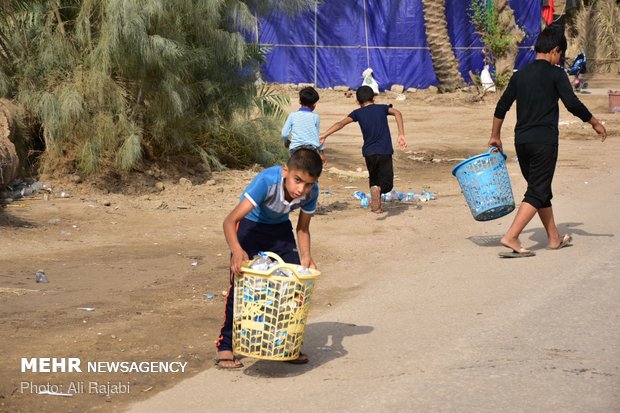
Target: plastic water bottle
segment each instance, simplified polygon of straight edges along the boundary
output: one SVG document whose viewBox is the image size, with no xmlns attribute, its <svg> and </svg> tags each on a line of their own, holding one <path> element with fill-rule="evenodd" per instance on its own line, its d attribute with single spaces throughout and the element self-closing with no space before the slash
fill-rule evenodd
<svg viewBox="0 0 620 413">
<path fill-rule="evenodd" d="M 45 273 L 41 270 L 38 270 L 35 275 L 35 279 L 37 283 L 47 283 L 49 282 L 47 277 Z"/>
<path fill-rule="evenodd" d="M 271 260 L 265 253 L 261 251 L 254 258 L 250 266 L 251 269 L 262 271 L 267 271 L 270 267 L 272 261 Z"/>
<path fill-rule="evenodd" d="M 354 193 L 354 197 L 362 202 L 360 202 L 360 203 L 362 207 L 368 207 L 369 205 L 369 200 L 368 202 L 369 195 L 366 194 L 366 193 L 358 191 L 357 191 L 355 192 Z"/>
<path fill-rule="evenodd" d="M 293 273 L 289 270 L 285 268 L 281 269 L 278 269 L 273 273 L 274 275 L 289 278 L 293 278 Z"/>
<path fill-rule="evenodd" d="M 408 192 L 405 197 L 405 202 L 415 202 L 420 200 L 420 195 L 412 191 L 410 192 Z"/>
<path fill-rule="evenodd" d="M 298 273 L 302 275 L 308 275 L 312 274 L 312 272 L 309 268 L 299 265 L 297 268 Z"/>
</svg>

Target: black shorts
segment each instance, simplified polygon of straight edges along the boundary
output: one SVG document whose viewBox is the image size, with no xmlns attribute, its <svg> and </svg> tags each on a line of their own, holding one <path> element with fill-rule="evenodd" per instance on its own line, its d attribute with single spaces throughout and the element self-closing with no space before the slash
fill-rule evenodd
<svg viewBox="0 0 620 413">
<path fill-rule="evenodd" d="M 558 145 L 529 143 L 523 144 L 515 145 L 517 156 L 521 171 L 528 184 L 528 185 L 523 201 L 528 203 L 538 209 L 551 207 L 551 200 L 553 196 L 551 187 L 558 156 Z"/>
<path fill-rule="evenodd" d="M 394 175 L 393 170 L 392 155 L 370 155 L 364 157 L 369 174 L 369 186 L 381 186 L 381 193 L 385 193 L 390 192 L 393 188 L 393 181 Z"/>
</svg>

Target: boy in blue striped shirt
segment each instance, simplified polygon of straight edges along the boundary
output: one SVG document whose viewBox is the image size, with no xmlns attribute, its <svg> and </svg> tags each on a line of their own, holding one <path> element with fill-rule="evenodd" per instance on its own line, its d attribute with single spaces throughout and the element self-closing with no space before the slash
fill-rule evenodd
<svg viewBox="0 0 620 413">
<path fill-rule="evenodd" d="M 308 148 L 299 148 L 290 158 L 286 165 L 267 168 L 257 175 L 246 188 L 237 205 L 226 217 L 223 224 L 225 237 L 231 251 L 230 266 L 230 286 L 226 300 L 225 317 L 217 343 L 217 352 L 216 365 L 223 369 L 236 369 L 244 366 L 233 354 L 232 330 L 233 326 L 233 276 L 241 274 L 241 264 L 261 251 L 270 251 L 276 253 L 287 263 L 298 264 L 308 268 L 317 268 L 311 254 L 310 221 L 316 211 L 319 192 L 318 179 L 322 171 L 322 162 L 316 151 Z M 289 215 L 297 209 L 300 210 L 294 235 Z M 298 359 L 289 361 L 294 364 L 308 363 L 308 355 L 301 353 Z"/>
<path fill-rule="evenodd" d="M 299 91 L 299 100 L 301 107 L 298 111 L 289 114 L 281 132 L 283 142 L 285 146 L 289 148 L 290 155 L 298 149 L 304 147 L 318 151 L 324 164 L 326 160 L 323 148 L 319 141 L 320 129 L 320 120 L 319 115 L 313 112 L 319 99 L 319 93 L 312 87 L 305 87 Z"/>
</svg>

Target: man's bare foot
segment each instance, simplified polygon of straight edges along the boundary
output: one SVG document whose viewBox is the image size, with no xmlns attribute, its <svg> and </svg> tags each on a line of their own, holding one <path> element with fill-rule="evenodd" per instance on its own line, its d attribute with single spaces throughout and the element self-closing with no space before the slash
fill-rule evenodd
<svg viewBox="0 0 620 413">
<path fill-rule="evenodd" d="M 571 245 L 572 243 L 572 236 L 569 234 L 565 234 L 561 239 L 559 238 L 553 242 L 550 241 L 548 247 L 546 248 L 555 250 L 556 249 L 560 249 Z"/>
<path fill-rule="evenodd" d="M 515 252 L 520 253 L 529 253 L 530 251 L 522 247 L 518 239 L 514 240 L 511 240 L 506 238 L 502 238 L 500 242 L 505 247 L 510 249 Z"/>
</svg>

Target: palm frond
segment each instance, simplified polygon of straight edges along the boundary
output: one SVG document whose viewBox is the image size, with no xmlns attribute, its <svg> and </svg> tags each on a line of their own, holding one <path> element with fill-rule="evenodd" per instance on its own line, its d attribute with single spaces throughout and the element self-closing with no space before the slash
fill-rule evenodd
<svg viewBox="0 0 620 413">
<path fill-rule="evenodd" d="M 290 100 L 288 96 L 279 94 L 276 91 L 265 84 L 261 84 L 258 88 L 254 103 L 259 110 L 262 116 L 275 118 L 282 123 L 285 121 L 287 114 L 287 108 L 290 104 Z"/>
</svg>

